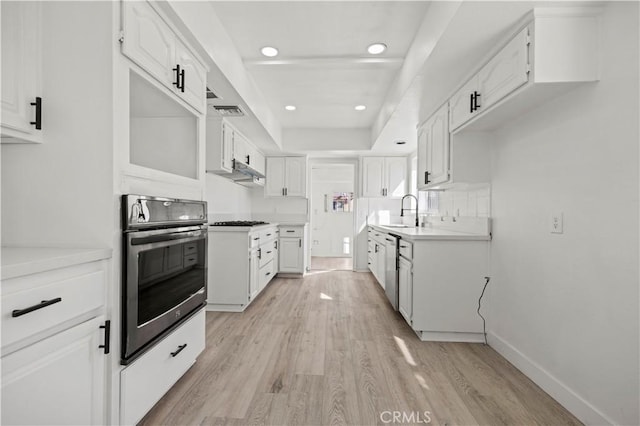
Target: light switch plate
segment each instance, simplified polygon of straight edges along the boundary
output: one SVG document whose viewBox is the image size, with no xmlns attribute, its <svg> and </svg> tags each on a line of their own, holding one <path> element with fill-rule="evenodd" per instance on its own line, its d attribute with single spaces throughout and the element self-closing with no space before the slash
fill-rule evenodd
<svg viewBox="0 0 640 426">
<path fill-rule="evenodd" d="M 563 232 L 563 213 L 561 212 L 556 212 L 551 214 L 550 221 L 550 231 L 551 233 L 562 234 Z"/>
</svg>

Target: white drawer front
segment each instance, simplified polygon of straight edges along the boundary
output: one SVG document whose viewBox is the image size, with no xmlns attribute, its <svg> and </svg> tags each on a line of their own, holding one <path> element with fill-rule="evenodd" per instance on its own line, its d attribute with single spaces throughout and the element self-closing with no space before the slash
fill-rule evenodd
<svg viewBox="0 0 640 426">
<path fill-rule="evenodd" d="M 404 240 L 400 240 L 399 243 L 399 254 L 404 257 L 408 259 L 413 259 L 413 244 L 410 242 Z"/>
<path fill-rule="evenodd" d="M 258 247 L 260 244 L 260 233 L 258 232 L 254 232 L 249 234 L 249 238 L 250 246 L 251 248 Z"/>
<path fill-rule="evenodd" d="M 269 282 L 275 274 L 274 268 L 275 262 L 271 261 L 264 266 L 260 268 L 259 275 L 260 289 L 264 288 Z"/>
<path fill-rule="evenodd" d="M 203 309 L 121 372 L 120 415 L 121 424 L 126 425 L 136 424 L 194 363 L 197 356 L 205 349 L 205 311 Z M 180 352 L 173 356 L 183 345 L 187 345 Z"/>
<path fill-rule="evenodd" d="M 267 243 L 260 246 L 260 250 L 261 256 L 260 255 L 259 265 L 261 269 L 265 265 L 273 260 L 274 256 L 274 252 L 275 250 L 273 240 Z"/>
<path fill-rule="evenodd" d="M 292 227 L 282 226 L 284 227 L 280 227 L 280 237 L 284 238 L 285 237 L 302 237 L 303 235 L 303 228 L 301 227 Z"/>
<path fill-rule="evenodd" d="M 277 228 L 271 228 L 264 230 L 260 231 L 260 240 L 261 244 L 263 244 L 268 241 L 277 238 Z"/>
<path fill-rule="evenodd" d="M 101 270 L 73 277 L 36 287 L 7 294 L 2 297 L 2 348 L 12 344 L 82 315 L 86 313 L 97 309 L 104 305 L 105 273 Z M 19 316 L 20 311 L 25 311 L 32 307 L 43 306 L 47 301 L 51 304 Z"/>
</svg>

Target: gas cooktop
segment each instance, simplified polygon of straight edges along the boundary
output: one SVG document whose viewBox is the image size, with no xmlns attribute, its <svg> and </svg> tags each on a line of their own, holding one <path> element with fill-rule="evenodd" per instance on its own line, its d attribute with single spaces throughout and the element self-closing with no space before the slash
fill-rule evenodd
<svg viewBox="0 0 640 426">
<path fill-rule="evenodd" d="M 264 225 L 269 223 L 262 221 L 218 221 L 220 222 L 215 222 L 212 224 L 209 225 L 211 226 L 249 226 Z"/>
</svg>

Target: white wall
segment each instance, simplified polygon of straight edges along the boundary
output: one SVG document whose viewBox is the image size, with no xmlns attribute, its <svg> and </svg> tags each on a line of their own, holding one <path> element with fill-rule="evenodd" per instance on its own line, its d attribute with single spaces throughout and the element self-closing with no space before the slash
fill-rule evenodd
<svg viewBox="0 0 640 426">
<path fill-rule="evenodd" d="M 236 220 L 246 220 L 251 219 L 252 203 L 252 189 L 235 183 L 229 179 L 210 173 L 206 173 L 205 198 L 208 204 L 208 211 L 209 221 Z"/>
<path fill-rule="evenodd" d="M 488 297 L 490 343 L 587 424 L 639 424 L 639 316 L 638 231 L 639 209 L 638 50 L 638 3 L 607 3 L 603 23 L 603 57 L 601 82 L 583 86 L 534 110 L 497 132 L 492 148 L 492 203 L 493 229 L 491 272 Z M 564 212 L 564 234 L 552 234 L 548 231 L 552 212 Z"/>
<path fill-rule="evenodd" d="M 369 128 L 346 128 L 340 129 L 318 128 L 287 128 L 283 130 L 283 150 L 288 151 L 297 152 L 316 151 L 321 150 L 332 151 L 369 150 L 371 147 L 371 133 Z"/>
<path fill-rule="evenodd" d="M 113 205 L 113 108 L 111 15 L 113 4 L 109 2 L 43 2 L 43 91 L 43 119 L 44 144 L 2 145 L 2 245 L 43 246 L 113 247 L 112 235 L 115 213 Z"/>
</svg>

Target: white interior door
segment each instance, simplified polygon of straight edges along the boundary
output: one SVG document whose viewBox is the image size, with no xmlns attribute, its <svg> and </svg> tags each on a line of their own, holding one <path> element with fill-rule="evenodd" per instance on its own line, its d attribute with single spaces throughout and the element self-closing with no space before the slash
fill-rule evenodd
<svg viewBox="0 0 640 426">
<path fill-rule="evenodd" d="M 354 242 L 353 232 L 354 214 L 354 201 L 351 195 L 355 193 L 354 174 L 354 165 L 348 164 L 327 164 L 312 166 L 311 180 L 311 255 L 319 257 L 352 257 Z"/>
</svg>

